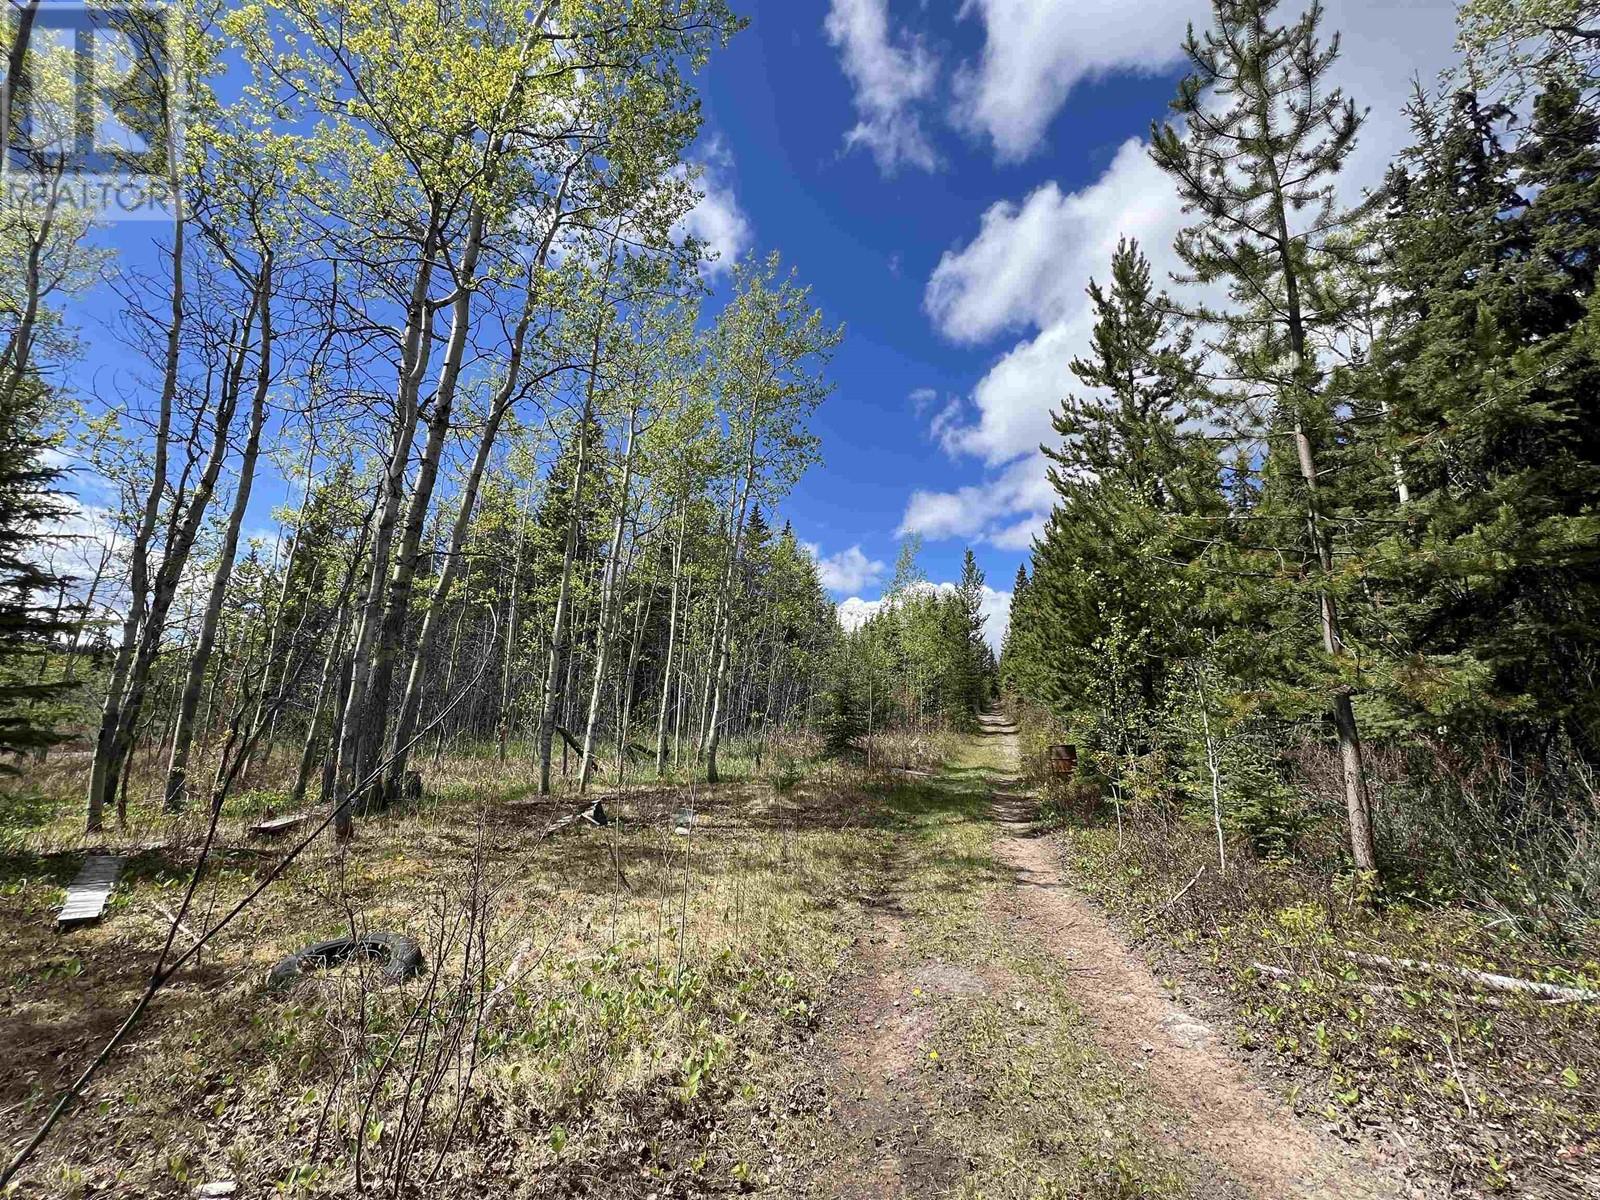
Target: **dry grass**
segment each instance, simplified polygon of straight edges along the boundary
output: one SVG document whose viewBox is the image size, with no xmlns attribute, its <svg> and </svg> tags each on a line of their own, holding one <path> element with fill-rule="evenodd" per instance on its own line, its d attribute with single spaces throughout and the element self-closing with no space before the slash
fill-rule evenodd
<svg viewBox="0 0 1600 1200">
<path fill-rule="evenodd" d="M 1218 1005 L 1218 1019 L 1233 1022 L 1239 1044 L 1288 1080 L 1304 1113 L 1343 1130 L 1373 1132 L 1447 1181 L 1456 1194 L 1594 1195 L 1600 1173 L 1600 1004 L 1552 1004 L 1486 990 L 1448 977 L 1352 961 L 1350 953 L 1413 960 L 1600 991 L 1600 926 L 1591 920 L 1528 921 L 1454 869 L 1425 870 L 1444 854 L 1448 814 L 1431 814 L 1432 827 L 1410 829 L 1411 842 L 1396 848 L 1401 830 L 1386 827 L 1389 874 L 1381 886 L 1348 871 L 1335 762 L 1330 752 L 1295 748 L 1296 777 L 1307 792 L 1307 819 L 1288 858 L 1260 855 L 1242 838 L 1229 838 L 1227 871 L 1219 870 L 1215 835 L 1203 813 L 1189 819 L 1156 803 L 1126 806 L 1121 836 L 1108 811 L 1089 817 L 1062 806 L 1061 823 L 1075 884 L 1118 917 L 1133 940 L 1193 999 Z M 1024 714 L 1024 746 L 1037 750 L 1056 736 L 1045 713 Z M 1507 831 L 1501 837 L 1497 868 L 1512 881 L 1528 873 Z M 1400 768 L 1385 759 L 1377 770 L 1381 790 L 1394 788 Z M 1530 882 L 1525 909 L 1538 909 Z"/>
<path fill-rule="evenodd" d="M 903 779 L 885 795 L 885 819 L 896 836 L 893 859 L 884 875 L 879 929 L 892 928 L 880 970 L 892 1005 L 874 1016 L 886 1030 L 904 1028 L 915 1043 L 910 1082 L 897 1077 L 880 1132 L 888 1153 L 904 1137 L 916 1144 L 905 1195 L 949 1194 L 973 1200 L 1100 1200 L 1187 1195 L 1185 1172 L 1160 1130 L 1162 1118 L 1138 1070 L 1113 1058 L 1097 1041 L 1067 983 L 1071 966 L 1028 931 L 1003 919 L 1004 899 L 1015 887 L 1013 873 L 995 856 L 992 790 L 1007 767 L 995 742 L 964 739 L 945 768 L 932 777 Z M 841 1132 L 825 1114 L 803 1111 L 786 1116 L 778 1139 L 787 1147 L 811 1146 L 811 1158 L 825 1164 L 856 1161 L 839 1155 Z M 872 1182 L 835 1173 L 828 1186 L 813 1192 L 779 1179 L 772 1195 L 872 1196 Z M 831 1066 L 823 1061 L 796 1086 L 804 1094 L 838 1093 L 838 1079 L 824 1087 Z M 862 1119 L 856 1104 L 844 1117 Z"/>
<path fill-rule="evenodd" d="M 769 778 L 744 778 L 713 789 L 680 785 L 624 789 L 605 798 L 619 824 L 541 841 L 540 832 L 572 799 L 536 800 L 493 760 L 444 759 L 422 805 L 364 821 L 347 852 L 321 840 L 160 995 L 148 1018 L 28 1171 L 18 1195 L 189 1196 L 199 1181 L 235 1179 L 242 1194 L 341 1195 L 353 1190 L 358 1156 L 364 1181 L 399 1194 L 567 1195 L 599 1176 L 616 1196 L 736 1187 L 749 1170 L 743 1127 L 781 1084 L 787 1052 L 805 1035 L 883 858 L 882 808 L 858 774 L 811 762 L 805 781 L 768 749 Z M 48 921 L 84 844 L 65 805 L 13 821 L 0 866 L 0 928 L 13 955 L 3 991 L 9 1053 L 0 1074 L 0 1099 L 14 1145 L 126 1012 L 146 979 L 193 858 L 194 817 L 165 824 L 139 791 L 128 829 L 105 841 L 125 849 L 160 840 L 134 856 L 101 926 L 57 936 Z M 272 962 L 301 945 L 350 930 L 397 929 L 420 939 L 431 965 L 424 978 L 386 989 L 356 966 L 304 978 L 286 995 L 264 994 L 261 983 Z M 242 825 L 273 793 L 260 787 L 223 822 L 222 847 L 186 923 L 198 929 L 245 892 L 282 850 L 246 846 Z M 674 833 L 682 809 L 696 813 L 689 835 Z"/>
<path fill-rule="evenodd" d="M 1145 810 L 1132 812 L 1119 850 L 1117 831 L 1105 823 L 1068 825 L 1063 834 L 1077 884 L 1116 914 L 1163 969 L 1199 996 L 1219 991 L 1240 1043 L 1295 1079 L 1303 1109 L 1346 1130 L 1378 1129 L 1465 1194 L 1511 1192 L 1560 1195 L 1600 1174 L 1600 1037 L 1595 1004 L 1552 1004 L 1478 988 L 1457 979 L 1354 962 L 1349 953 L 1415 960 L 1593 989 L 1600 988 L 1599 948 L 1562 953 L 1466 907 L 1364 895 L 1358 879 L 1339 879 L 1288 861 L 1261 860 L 1244 845 L 1231 845 L 1228 872 L 1218 870 L 1214 835 L 1202 825 Z"/>
</svg>

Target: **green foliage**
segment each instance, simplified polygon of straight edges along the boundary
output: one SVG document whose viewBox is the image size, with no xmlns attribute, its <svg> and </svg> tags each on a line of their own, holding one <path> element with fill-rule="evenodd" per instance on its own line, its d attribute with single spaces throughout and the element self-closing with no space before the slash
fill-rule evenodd
<svg viewBox="0 0 1600 1200">
<path fill-rule="evenodd" d="M 977 716 L 993 692 L 997 668 L 983 632 L 986 618 L 982 610 L 985 580 L 970 549 L 966 552 L 960 584 L 936 587 L 925 580 L 915 560 L 921 543 L 914 536 L 904 543 L 891 587 L 881 607 L 858 629 L 844 635 L 829 691 L 835 714 L 848 696 L 852 710 L 865 714 L 863 724 L 877 730 L 893 725 L 920 731 L 937 727 L 959 730 L 974 729 Z"/>
<path fill-rule="evenodd" d="M 854 743 L 868 731 L 866 707 L 861 685 L 861 673 L 846 660 L 834 665 L 826 691 L 822 695 L 822 709 L 818 722 L 818 730 L 823 736 L 827 754 L 838 756 L 856 748 Z M 842 650 L 839 657 L 844 658 L 849 651 Z"/>
<path fill-rule="evenodd" d="M 1154 293 L 1149 266 L 1136 243 L 1123 241 L 1113 259 L 1110 289 L 1091 281 L 1089 294 L 1097 316 L 1092 358 L 1071 364 L 1090 397 L 1069 397 L 1054 420 L 1061 444 L 1045 448 L 1059 502 L 1034 549 L 1031 578 L 1019 569 L 1001 674 L 1012 691 L 1047 704 L 1090 751 L 1106 756 L 1106 770 L 1113 778 L 1152 747 L 1152 728 L 1174 671 L 1200 632 L 1192 623 L 1201 584 L 1189 565 L 1224 504 L 1217 469 L 1206 443 L 1189 435 L 1203 405 L 1190 333 L 1177 329 L 1166 299 Z"/>
<path fill-rule="evenodd" d="M 43 393 L 34 378 L 23 377 L 6 393 L 0 393 L 0 755 L 13 756 L 46 749 L 67 736 L 58 726 L 64 716 L 63 701 L 77 686 L 63 677 L 57 659 L 78 634 L 77 615 L 66 598 L 70 581 L 43 564 L 40 531 L 63 517 L 66 508 L 58 490 L 62 473 L 46 463 L 47 440 L 41 435 Z M 0 769 L 15 770 L 14 764 L 0 761 Z"/>
<path fill-rule="evenodd" d="M 1335 183 L 1360 127 L 1360 109 L 1324 80 L 1339 46 L 1320 32 L 1320 8 L 1279 26 L 1272 0 L 1216 0 L 1213 26 L 1186 41 L 1192 71 L 1173 105 L 1182 122 L 1155 130 L 1153 157 L 1175 180 L 1193 218 L 1176 243 L 1190 283 L 1228 286 L 1227 307 L 1157 295 L 1136 245 L 1119 245 L 1107 285 L 1089 284 L 1096 322 L 1090 353 L 1070 366 L 1087 393 L 1064 401 L 1049 454 L 1058 502 L 1016 583 L 1000 678 L 1018 702 L 1045 705 L 1121 801 L 1171 806 L 1268 856 L 1294 852 L 1313 828 L 1372 786 L 1392 862 L 1430 862 L 1544 925 L 1546 911 L 1587 911 L 1600 898 L 1576 848 L 1593 843 L 1593 773 L 1600 764 L 1600 411 L 1600 337 L 1593 296 L 1600 241 L 1600 126 L 1588 81 L 1544 57 L 1500 57 L 1496 97 L 1465 87 L 1412 104 L 1414 144 L 1400 156 L 1383 190 L 1352 210 L 1339 207 Z M 1468 38 L 1517 37 L 1584 6 L 1527 1 L 1469 6 Z M 1513 880 L 1493 862 L 1507 844 L 1534 866 Z M 1216 351 L 1205 373 L 1231 382 L 1207 386 L 1194 347 L 1202 336 Z M 1546 48 L 1569 56 L 1583 48 L 1576 34 Z"/>
<path fill-rule="evenodd" d="M 1419 97 L 1412 110 L 1417 142 L 1397 166 L 1379 233 L 1389 254 L 1384 280 L 1395 296 L 1386 329 L 1356 385 L 1387 398 L 1381 436 L 1411 496 L 1399 522 L 1367 546 L 1368 570 L 1383 589 L 1389 647 L 1375 684 L 1386 722 L 1416 737 L 1438 730 L 1461 750 L 1492 742 L 1517 757 L 1540 757 L 1558 735 L 1593 763 L 1600 752 L 1600 715 L 1594 686 L 1600 593 L 1600 438 L 1596 434 L 1600 355 L 1593 298 L 1600 223 L 1600 127 L 1569 85 L 1552 79 L 1535 99 L 1531 125 L 1510 145 L 1510 111 L 1463 91 L 1438 107 Z"/>
</svg>

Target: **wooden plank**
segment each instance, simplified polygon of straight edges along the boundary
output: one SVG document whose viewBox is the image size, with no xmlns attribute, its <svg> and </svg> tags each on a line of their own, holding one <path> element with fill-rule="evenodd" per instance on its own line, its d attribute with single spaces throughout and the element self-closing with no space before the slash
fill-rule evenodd
<svg viewBox="0 0 1600 1200">
<path fill-rule="evenodd" d="M 120 874 L 124 861 L 121 857 L 96 855 L 88 857 L 78 875 L 69 887 L 65 902 L 57 918 L 58 929 L 95 922 L 101 918 L 113 888 Z"/>
<path fill-rule="evenodd" d="M 292 829 L 308 820 L 310 814 L 295 814 L 272 818 L 261 822 L 251 827 L 249 831 L 252 836 L 274 836 Z"/>
</svg>

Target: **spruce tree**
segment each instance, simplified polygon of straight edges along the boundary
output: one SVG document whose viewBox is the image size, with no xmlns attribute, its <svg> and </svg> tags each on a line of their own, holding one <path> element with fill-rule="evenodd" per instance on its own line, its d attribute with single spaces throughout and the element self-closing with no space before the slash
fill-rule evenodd
<svg viewBox="0 0 1600 1200">
<path fill-rule="evenodd" d="M 1517 140 L 1510 108 L 1464 89 L 1440 105 L 1419 98 L 1412 108 L 1415 141 L 1393 176 L 1380 234 L 1389 256 L 1385 285 L 1394 298 L 1385 335 L 1375 344 L 1363 386 L 1388 396 L 1387 449 L 1404 471 L 1411 497 L 1403 524 L 1371 547 L 1368 569 L 1384 590 L 1394 649 L 1384 658 L 1383 691 L 1388 717 L 1403 734 L 1434 739 L 1442 727 L 1458 753 L 1479 754 L 1487 744 L 1518 762 L 1546 761 L 1562 733 L 1591 765 L 1600 762 L 1600 715 L 1594 682 L 1600 656 L 1600 336 L 1595 300 L 1596 255 L 1600 255 L 1600 127 L 1567 80 L 1548 80 L 1532 106 L 1532 122 Z"/>
<path fill-rule="evenodd" d="M 43 566 L 35 556 L 42 528 L 59 521 L 65 512 L 58 490 L 62 473 L 45 463 L 46 440 L 39 434 L 42 391 L 35 379 L 25 378 L 0 401 L 0 756 L 42 751 L 66 736 L 58 729 L 59 703 L 74 686 L 55 677 L 51 659 L 67 647 L 77 625 L 73 615 L 58 602 L 71 582 Z M 15 768 L 0 757 L 0 771 Z"/>
<path fill-rule="evenodd" d="M 1170 303 L 1154 291 L 1149 264 L 1134 241 L 1122 241 L 1113 255 L 1109 288 L 1091 280 L 1088 291 L 1096 318 L 1089 356 L 1073 361 L 1071 371 L 1090 393 L 1068 396 L 1052 422 L 1061 442 L 1041 449 L 1054 462 L 1049 473 L 1059 500 L 1035 548 L 1033 578 L 1019 580 L 1007 650 L 1009 679 L 1051 706 L 1064 721 L 1086 726 L 1103 720 L 1098 688 L 1114 621 L 1128 672 L 1127 702 L 1116 709 L 1147 729 L 1151 724 L 1139 715 L 1162 703 L 1165 673 L 1186 652 L 1190 585 L 1183 569 L 1199 539 L 1185 526 L 1188 517 L 1222 511 L 1210 446 L 1187 433 L 1201 413 L 1201 394 L 1190 336 L 1170 316 Z M 1119 742 L 1139 742 L 1131 733 Z"/>
<path fill-rule="evenodd" d="M 957 590 L 963 642 L 960 647 L 961 687 L 961 701 L 965 716 L 978 713 L 983 707 L 987 692 L 986 658 L 987 644 L 984 638 L 985 614 L 981 611 L 986 579 L 969 547 L 964 554 L 962 574 Z"/>
<path fill-rule="evenodd" d="M 1018 566 L 1012 589 L 1007 628 L 1002 640 L 1001 652 L 996 671 L 1000 688 L 1008 694 L 1031 694 L 1032 690 L 1026 686 L 1022 677 L 1024 670 L 1020 660 L 1024 657 L 1016 648 L 1025 638 L 1025 631 L 1030 603 L 1028 597 L 1029 580 L 1026 562 Z"/>
</svg>

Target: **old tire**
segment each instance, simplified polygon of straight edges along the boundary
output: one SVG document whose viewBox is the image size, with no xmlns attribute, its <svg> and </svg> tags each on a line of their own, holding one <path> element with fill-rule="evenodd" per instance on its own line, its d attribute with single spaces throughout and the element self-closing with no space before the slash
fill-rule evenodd
<svg viewBox="0 0 1600 1200">
<path fill-rule="evenodd" d="M 354 957 L 383 960 L 383 977 L 386 982 L 400 982 L 423 971 L 425 963 L 419 944 L 410 937 L 390 931 L 375 931 L 355 937 L 341 937 L 309 945 L 279 961 L 269 974 L 267 985 L 270 990 L 282 989 L 303 973 L 342 964 Z"/>
</svg>

